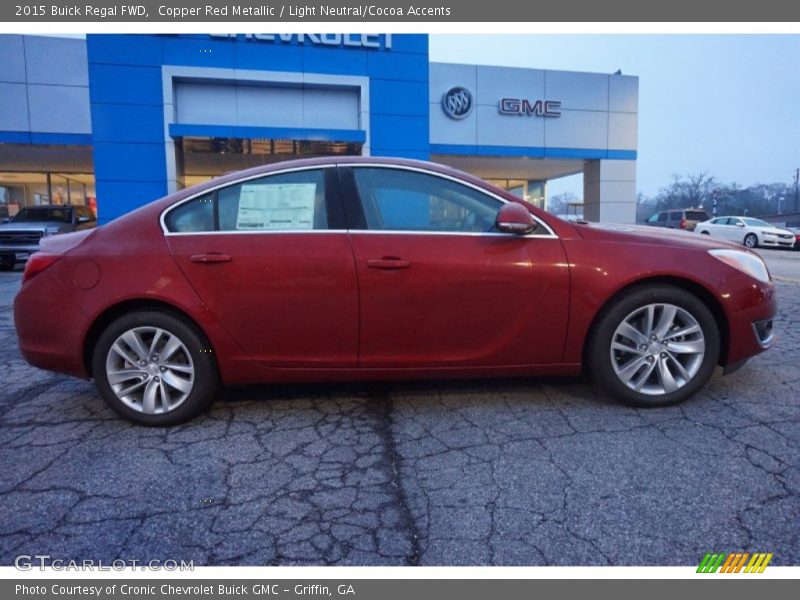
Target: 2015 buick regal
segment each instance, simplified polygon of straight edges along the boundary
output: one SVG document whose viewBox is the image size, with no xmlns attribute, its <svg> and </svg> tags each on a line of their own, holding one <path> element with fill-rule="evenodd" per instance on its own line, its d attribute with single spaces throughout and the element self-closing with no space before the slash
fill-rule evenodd
<svg viewBox="0 0 800 600">
<path fill-rule="evenodd" d="M 567 223 L 465 173 L 425 162 L 347 157 L 282 163 L 232 174 L 165 197 L 97 229 L 45 239 L 27 265 L 14 308 L 21 353 L 34 366 L 94 379 L 102 397 L 120 415 L 141 424 L 166 425 L 186 421 L 211 404 L 220 384 L 418 378 L 577 375 L 584 368 L 601 388 L 619 400 L 639 406 L 664 406 L 689 398 L 707 382 L 718 364 L 730 371 L 772 344 L 772 320 L 776 309 L 774 288 L 765 264 L 755 253 L 706 236 L 644 228 Z"/>
</svg>

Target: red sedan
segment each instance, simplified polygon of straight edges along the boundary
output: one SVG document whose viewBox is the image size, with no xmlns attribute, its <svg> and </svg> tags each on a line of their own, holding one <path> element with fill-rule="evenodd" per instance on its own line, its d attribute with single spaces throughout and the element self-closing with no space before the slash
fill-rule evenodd
<svg viewBox="0 0 800 600">
<path fill-rule="evenodd" d="M 718 364 L 730 372 L 773 343 L 772 322 L 776 308 L 773 284 L 763 260 L 745 248 L 683 232 L 564 222 L 475 177 L 439 165 L 413 161 L 346 157 L 282 163 L 232 174 L 163 198 L 97 229 L 45 239 L 28 263 L 14 309 L 21 354 L 35 366 L 94 380 L 104 400 L 122 416 L 141 424 L 170 425 L 190 419 L 212 403 L 220 384 L 420 378 L 576 375 L 585 370 L 603 390 L 622 401 L 639 406 L 662 406 L 686 400 L 707 382 Z"/>
</svg>

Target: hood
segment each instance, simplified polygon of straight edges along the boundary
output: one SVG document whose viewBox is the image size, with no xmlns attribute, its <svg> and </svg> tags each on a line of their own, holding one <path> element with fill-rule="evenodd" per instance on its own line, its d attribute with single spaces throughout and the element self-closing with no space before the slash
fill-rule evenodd
<svg viewBox="0 0 800 600">
<path fill-rule="evenodd" d="M 0 231 L 37 231 L 39 232 L 47 230 L 59 229 L 65 223 L 51 222 L 24 222 L 16 223 L 11 222 L 0 224 Z"/>
<path fill-rule="evenodd" d="M 709 236 L 687 231 L 648 226 L 606 223 L 596 223 L 574 222 L 576 229 L 585 240 L 627 242 L 634 244 L 686 247 L 693 247 L 703 250 L 718 248 L 734 248 L 740 250 L 745 250 L 741 245 Z"/>
</svg>

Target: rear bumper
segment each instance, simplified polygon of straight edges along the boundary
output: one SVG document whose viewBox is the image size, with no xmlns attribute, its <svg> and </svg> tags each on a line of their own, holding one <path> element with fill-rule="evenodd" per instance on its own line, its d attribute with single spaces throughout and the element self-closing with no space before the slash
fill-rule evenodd
<svg viewBox="0 0 800 600">
<path fill-rule="evenodd" d="M 38 275 L 24 284 L 14 300 L 14 317 L 20 351 L 27 362 L 34 366 L 79 377 L 86 378 L 87 374 L 83 361 L 83 344 L 84 334 L 88 327 L 88 320 L 81 309 L 57 281 L 46 272 Z"/>
</svg>

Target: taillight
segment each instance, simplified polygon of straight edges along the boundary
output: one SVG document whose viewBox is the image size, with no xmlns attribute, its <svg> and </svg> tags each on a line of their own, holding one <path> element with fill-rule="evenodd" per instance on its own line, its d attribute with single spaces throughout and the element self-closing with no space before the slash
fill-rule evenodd
<svg viewBox="0 0 800 600">
<path fill-rule="evenodd" d="M 680 228 L 682 229 L 686 229 L 687 223 L 686 219 L 681 219 L 680 224 Z"/>
<path fill-rule="evenodd" d="M 43 254 L 40 252 L 36 252 L 30 256 L 26 264 L 23 275 L 23 283 L 31 279 L 48 268 L 62 257 L 59 255 Z"/>
</svg>

